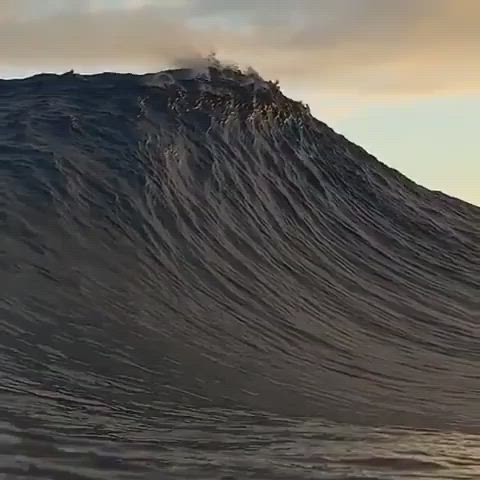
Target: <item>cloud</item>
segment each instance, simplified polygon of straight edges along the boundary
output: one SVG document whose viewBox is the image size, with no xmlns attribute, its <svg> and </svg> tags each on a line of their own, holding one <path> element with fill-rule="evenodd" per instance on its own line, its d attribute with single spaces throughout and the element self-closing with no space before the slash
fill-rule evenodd
<svg viewBox="0 0 480 480">
<path fill-rule="evenodd" d="M 301 88 L 359 95 L 390 95 L 480 92 L 480 3 L 476 0 L 274 0 L 261 2 L 225 0 L 186 0 L 175 2 L 168 0 L 125 1 L 122 8 L 111 8 L 120 3 L 107 0 L 71 1 L 68 8 L 59 9 L 60 2 L 52 0 L 50 8 L 32 16 L 32 0 L 3 0 L 0 21 L 0 65 L 18 68 L 35 66 L 40 69 L 89 67 L 96 69 L 115 66 L 151 70 L 173 64 L 175 59 L 203 55 L 215 50 L 220 58 L 246 65 L 252 65 L 266 77 L 280 79 L 282 83 Z"/>
</svg>

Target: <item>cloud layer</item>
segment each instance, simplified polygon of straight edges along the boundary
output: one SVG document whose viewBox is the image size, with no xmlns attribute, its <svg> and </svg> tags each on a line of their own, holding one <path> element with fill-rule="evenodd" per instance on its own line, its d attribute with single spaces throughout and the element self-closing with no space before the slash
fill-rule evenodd
<svg viewBox="0 0 480 480">
<path fill-rule="evenodd" d="M 77 69 L 134 68 L 138 70 L 153 70 L 175 64 L 175 60 L 216 51 L 219 57 L 243 65 L 252 65 L 266 77 L 279 79 L 285 84 L 355 95 L 382 95 L 480 92 L 480 2 L 476 0 L 286 0 L 241 1 L 235 0 L 126 0 L 122 2 L 107 0 L 74 0 L 64 1 L 2 0 L 0 16 L 0 68 Z"/>
</svg>

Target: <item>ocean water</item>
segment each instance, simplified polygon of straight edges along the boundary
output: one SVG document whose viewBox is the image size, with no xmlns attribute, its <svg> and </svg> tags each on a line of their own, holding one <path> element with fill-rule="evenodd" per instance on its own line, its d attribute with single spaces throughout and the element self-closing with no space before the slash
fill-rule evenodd
<svg viewBox="0 0 480 480">
<path fill-rule="evenodd" d="M 389 168 L 309 114 L 308 108 L 283 96 L 278 87 L 252 74 L 212 67 L 202 72 L 180 70 L 148 75 L 42 75 L 23 80 L 0 81 L 0 479 L 356 479 L 480 479 L 480 208 L 422 187 Z"/>
</svg>

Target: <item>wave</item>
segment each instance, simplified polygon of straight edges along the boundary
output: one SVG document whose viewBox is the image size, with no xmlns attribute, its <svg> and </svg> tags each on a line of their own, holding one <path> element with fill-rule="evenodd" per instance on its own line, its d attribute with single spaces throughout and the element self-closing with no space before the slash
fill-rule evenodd
<svg viewBox="0 0 480 480">
<path fill-rule="evenodd" d="M 304 104 L 287 99 L 276 84 L 264 81 L 256 74 L 212 66 L 201 72 L 184 69 L 146 75 L 40 75 L 24 80 L 0 81 L 0 200 L 2 293 L 0 303 L 0 401 L 8 419 L 55 422 L 54 412 L 67 406 L 78 413 L 107 408 L 117 419 L 141 411 L 144 416 L 163 405 L 180 405 L 184 408 L 266 412 L 292 419 L 312 417 L 361 425 L 381 425 L 478 431 L 480 382 L 479 372 L 480 208 L 422 187 L 382 163 L 316 119 Z"/>
</svg>

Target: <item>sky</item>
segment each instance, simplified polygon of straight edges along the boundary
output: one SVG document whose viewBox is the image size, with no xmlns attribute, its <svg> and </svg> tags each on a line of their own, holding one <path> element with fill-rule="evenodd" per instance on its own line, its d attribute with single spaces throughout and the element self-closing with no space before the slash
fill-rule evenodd
<svg viewBox="0 0 480 480">
<path fill-rule="evenodd" d="M 480 0 L 0 0 L 0 78 L 18 77 L 46 71 L 61 72 L 74 68 L 77 72 L 90 73 L 108 70 L 140 72 L 161 70 L 215 52 L 219 59 L 255 68 L 266 79 L 279 80 L 284 93 L 309 104 L 314 115 L 418 183 L 480 205 L 480 137 L 476 127 L 480 122 Z"/>
</svg>

